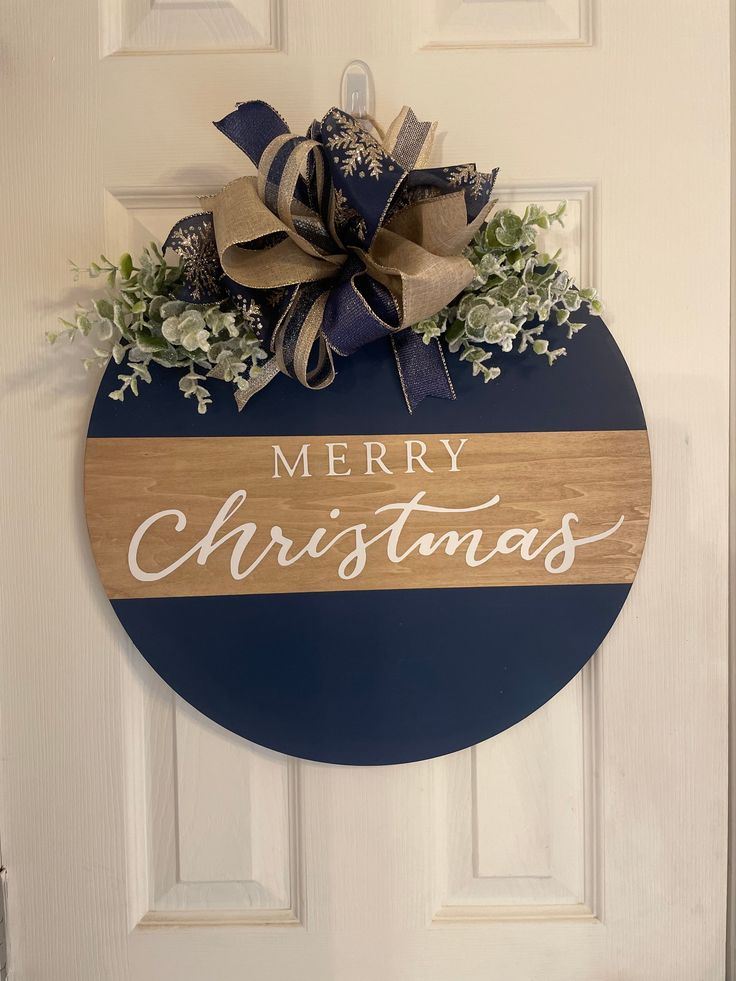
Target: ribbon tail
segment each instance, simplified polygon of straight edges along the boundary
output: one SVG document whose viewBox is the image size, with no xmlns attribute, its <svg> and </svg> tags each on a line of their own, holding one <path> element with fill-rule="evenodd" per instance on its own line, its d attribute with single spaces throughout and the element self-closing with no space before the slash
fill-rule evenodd
<svg viewBox="0 0 736 981">
<path fill-rule="evenodd" d="M 450 399 L 456 398 L 454 389 L 439 341 L 434 338 L 429 344 L 425 344 L 421 336 L 409 328 L 400 332 L 390 338 L 407 407 L 410 413 L 427 397 Z"/>
<path fill-rule="evenodd" d="M 386 150 L 406 171 L 426 167 L 431 153 L 438 122 L 421 122 L 410 107 L 405 106 L 391 124 L 383 140 L 383 145 Z"/>
<path fill-rule="evenodd" d="M 250 398 L 259 392 L 269 384 L 279 373 L 279 368 L 275 357 L 271 357 L 261 368 L 258 374 L 251 377 L 245 387 L 236 389 L 235 394 L 235 401 L 239 412 L 242 411 Z"/>
</svg>

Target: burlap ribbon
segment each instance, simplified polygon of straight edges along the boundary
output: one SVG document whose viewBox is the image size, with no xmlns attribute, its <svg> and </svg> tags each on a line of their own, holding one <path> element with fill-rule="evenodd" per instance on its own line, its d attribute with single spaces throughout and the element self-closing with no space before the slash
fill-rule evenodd
<svg viewBox="0 0 736 981">
<path fill-rule="evenodd" d="M 348 356 L 365 344 L 383 337 L 391 339 L 409 411 L 426 396 L 455 397 L 439 343 L 426 344 L 408 328 L 446 306 L 473 278 L 473 266 L 461 253 L 492 208 L 491 193 L 496 173 L 480 174 L 473 165 L 425 169 L 437 124 L 423 123 L 405 106 L 380 142 L 352 117 L 336 108 L 310 127 L 307 137 L 294 136 L 276 110 L 259 101 L 243 104 L 215 125 L 248 155 L 257 168 L 257 176 L 238 179 L 202 203 L 210 210 L 176 224 L 165 242 L 185 258 L 185 296 L 207 303 L 227 295 L 245 299 L 253 293 L 271 298 L 273 315 L 264 339 L 274 356 L 236 397 L 240 408 L 280 371 L 316 390 L 329 385 L 335 376 L 334 354 Z"/>
</svg>

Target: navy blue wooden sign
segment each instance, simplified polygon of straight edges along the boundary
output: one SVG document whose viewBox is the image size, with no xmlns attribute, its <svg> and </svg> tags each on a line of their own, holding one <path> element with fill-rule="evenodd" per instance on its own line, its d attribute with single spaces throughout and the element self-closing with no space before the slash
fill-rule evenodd
<svg viewBox="0 0 736 981">
<path fill-rule="evenodd" d="M 204 417 L 180 395 L 179 372 L 154 368 L 154 383 L 123 404 L 108 399 L 117 368 L 111 365 L 101 383 L 89 426 L 85 474 L 87 515 L 95 558 L 114 611 L 141 654 L 177 693 L 214 721 L 258 744 L 302 758 L 344 764 L 390 764 L 438 756 L 482 741 L 526 717 L 567 684 L 598 648 L 626 600 L 643 547 L 649 507 L 649 460 L 644 419 L 632 377 L 604 323 L 594 318 L 553 367 L 534 354 L 493 357 L 503 375 L 486 386 L 450 356 L 457 401 L 427 400 L 408 415 L 390 351 L 380 342 L 339 363 L 334 385 L 315 394 L 280 375 L 239 413 L 224 382 L 211 382 L 216 398 Z M 347 557 L 362 535 L 376 538 L 366 552 Z"/>
</svg>

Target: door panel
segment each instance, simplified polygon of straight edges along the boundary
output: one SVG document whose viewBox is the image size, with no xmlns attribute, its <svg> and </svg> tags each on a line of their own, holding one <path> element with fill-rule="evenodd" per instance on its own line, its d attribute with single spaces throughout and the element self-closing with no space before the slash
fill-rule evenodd
<svg viewBox="0 0 736 981">
<path fill-rule="evenodd" d="M 433 922 L 479 922 L 563 918 L 601 921 L 603 914 L 602 813 L 603 764 L 599 732 L 601 659 L 595 658 L 565 689 L 521 725 L 467 751 L 446 757 L 432 764 L 435 891 Z"/>
<path fill-rule="evenodd" d="M 141 923 L 288 922 L 299 918 L 297 896 L 304 885 L 295 836 L 298 831 L 298 762 L 257 748 L 213 725 L 173 695 L 149 670 L 146 682 L 130 666 L 124 696 L 134 723 L 125 734 L 139 787 L 131 786 L 130 820 L 141 857 L 144 888 L 136 907 Z M 432 920 L 489 920 L 543 915 L 593 918 L 597 837 L 597 788 L 602 762 L 595 754 L 593 719 L 599 697 L 591 679 L 600 673 L 597 660 L 528 722 L 481 746 L 427 765 L 427 779 L 433 786 L 433 805 L 425 821 L 434 838 L 429 847 L 437 872 Z M 138 188 L 108 192 L 108 240 L 112 254 L 163 239 L 174 221 L 198 207 L 196 192 L 189 198 L 181 191 Z M 563 197 L 569 202 L 566 228 L 545 234 L 542 245 L 548 252 L 564 245 L 570 272 L 586 282 L 596 261 L 591 233 L 596 189 L 591 186 L 521 186 L 501 188 L 498 205 L 522 209 L 532 201 L 551 208 Z M 265 880 L 254 877 L 253 866 L 261 867 Z"/>
</svg>

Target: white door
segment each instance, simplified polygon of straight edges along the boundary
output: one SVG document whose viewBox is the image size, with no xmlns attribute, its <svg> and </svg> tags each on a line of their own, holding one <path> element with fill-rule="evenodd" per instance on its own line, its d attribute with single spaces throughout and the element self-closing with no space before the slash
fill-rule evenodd
<svg viewBox="0 0 736 981">
<path fill-rule="evenodd" d="M 2 5 L 2 291 L 2 658 L 0 662 L 0 835 L 7 874 L 11 977 L 17 981 L 245 981 L 715 981 L 724 977 L 727 783 L 727 511 L 729 271 L 729 5 L 727 0 L 363 0 L 65 0 L 6 0 Z M 385 768 L 350 768 L 302 763 L 256 748 L 218 728 L 172 696 L 129 643 L 103 595 L 86 540 L 80 487 L 85 430 L 97 378 L 84 376 L 77 351 L 47 350 L 42 335 L 74 300 L 65 259 L 82 261 L 160 238 L 195 196 L 247 171 L 245 157 L 210 125 L 240 101 L 261 97 L 278 108 L 297 133 L 338 100 L 341 69 L 353 58 L 365 59 L 375 76 L 378 117 L 387 123 L 405 102 L 441 124 L 435 162 L 475 161 L 484 169 L 500 164 L 502 198 L 511 202 L 568 200 L 570 217 L 563 241 L 573 272 L 601 287 L 613 331 L 635 374 L 651 431 L 654 489 L 650 535 L 641 570 L 623 613 L 590 666 L 536 715 L 482 746 L 433 762 Z"/>
</svg>

